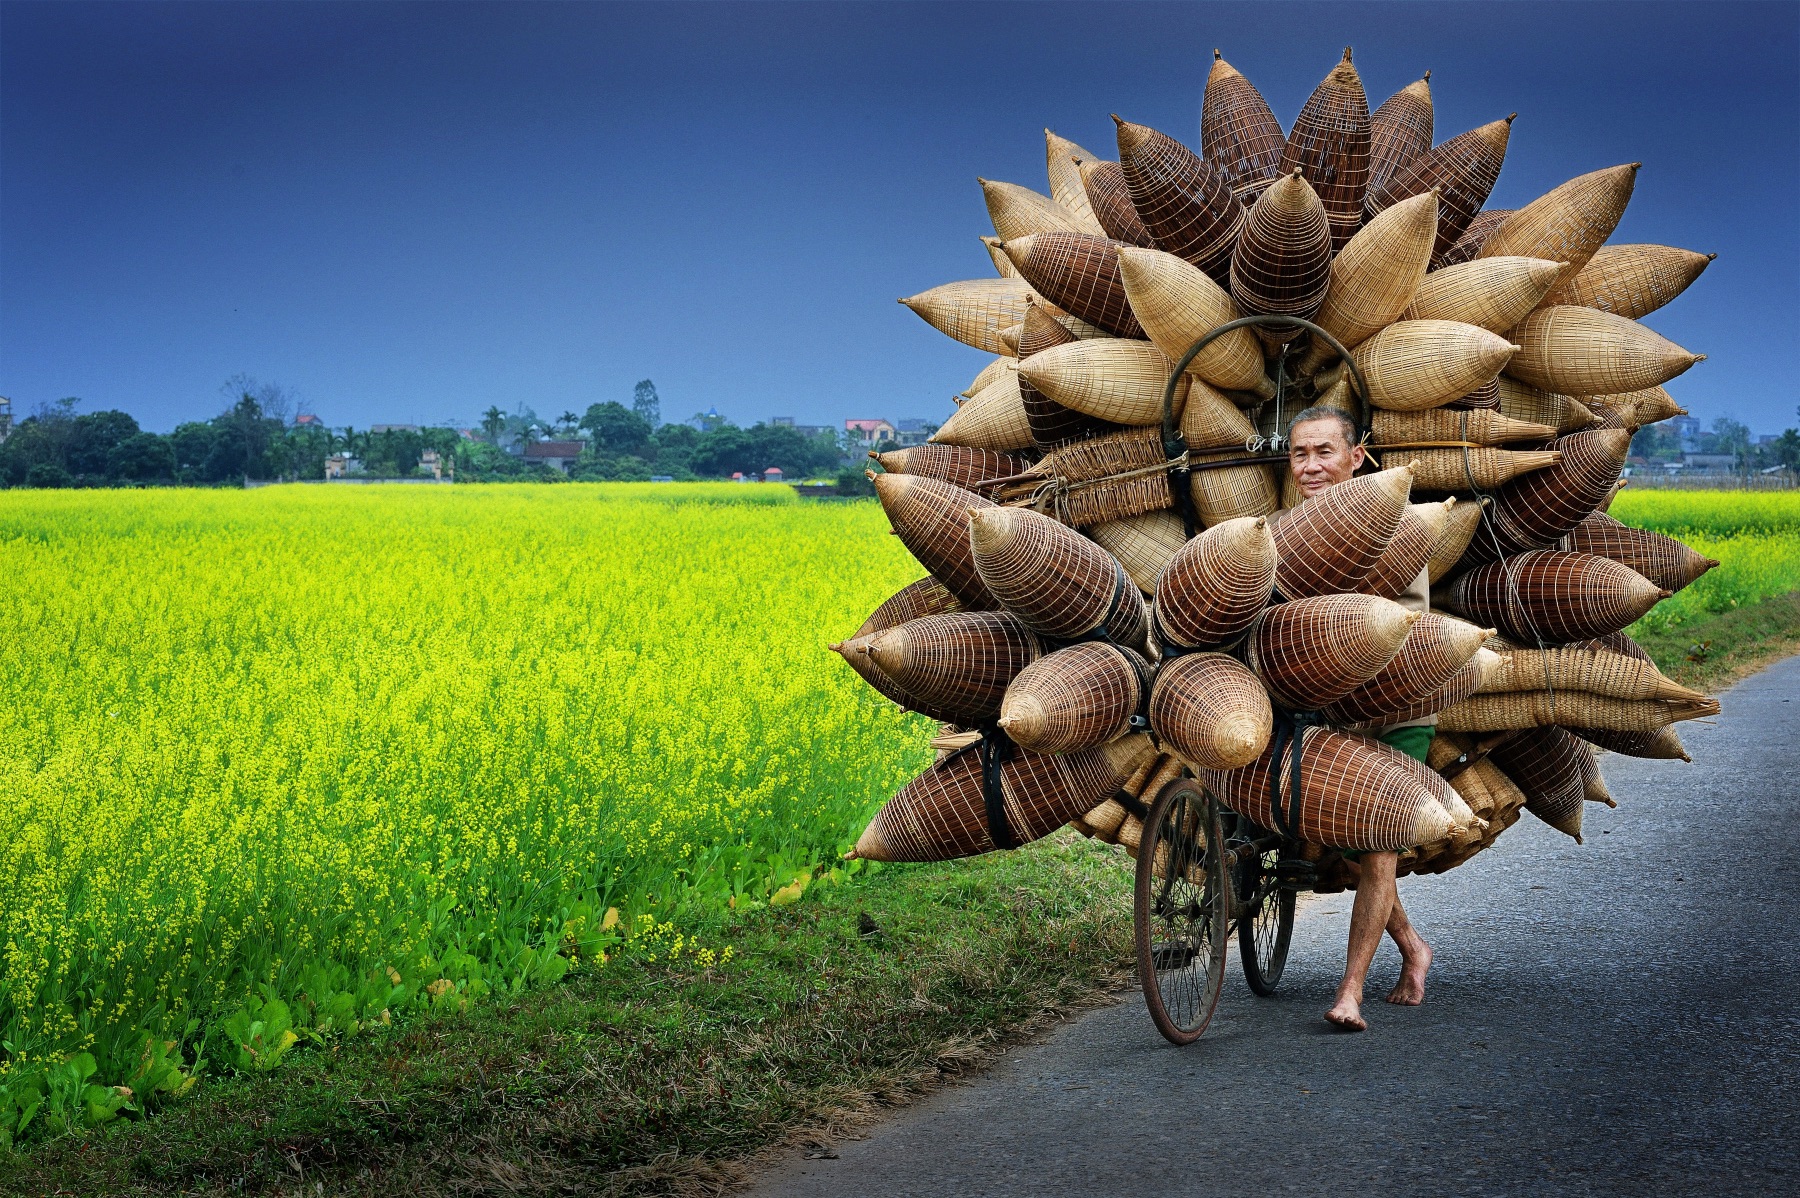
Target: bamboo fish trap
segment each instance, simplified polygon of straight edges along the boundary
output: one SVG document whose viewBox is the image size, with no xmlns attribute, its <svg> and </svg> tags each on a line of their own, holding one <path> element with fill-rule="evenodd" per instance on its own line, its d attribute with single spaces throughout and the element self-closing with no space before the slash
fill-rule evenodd
<svg viewBox="0 0 1800 1198">
<path fill-rule="evenodd" d="M 1628 733 L 1652 733 L 1678 721 L 1715 716 L 1721 711 L 1717 701 L 1703 697 L 1695 699 L 1622 699 L 1579 690 L 1476 694 L 1439 712 L 1439 726 L 1449 731 L 1488 732 L 1559 725 Z"/>
<path fill-rule="evenodd" d="M 1439 502 L 1408 505 L 1394 536 L 1360 587 L 1359 591 L 1388 598 L 1396 598 L 1407 591 L 1427 568 L 1433 548 L 1441 538 L 1448 524 L 1448 515 L 1457 502 L 1453 497 Z"/>
<path fill-rule="evenodd" d="M 1333 594 L 1293 600 L 1265 609 L 1250 626 L 1241 650 L 1247 665 L 1260 676 L 1277 703 L 1290 710 L 1313 711 L 1340 699 L 1375 676 L 1399 651 L 1409 631 L 1422 614 L 1376 596 Z"/>
<path fill-rule="evenodd" d="M 1255 760 L 1266 747 L 1274 721 L 1268 695 L 1254 674 L 1235 659 L 1214 652 L 1182 655 L 1167 663 L 1158 673 L 1149 706 L 1149 724 L 1163 743 L 1186 761 L 1200 768 L 1234 769 Z"/>
<path fill-rule="evenodd" d="M 1157 246 L 1201 269 L 1222 286 L 1228 279 L 1231 257 L 1243 225 L 1244 209 L 1225 174 L 1171 138 L 1145 126 L 1132 124 L 1115 116 L 1121 169 L 1137 214 Z"/>
<path fill-rule="evenodd" d="M 1349 723 L 1377 720 L 1408 708 L 1411 704 L 1440 692 L 1473 657 L 1493 630 L 1483 630 L 1465 622 L 1433 613 L 1422 613 L 1411 628 L 1394 657 L 1366 681 L 1323 709 L 1323 714 L 1334 722 Z"/>
<path fill-rule="evenodd" d="M 1490 755 L 1525 796 L 1525 810 L 1581 843 L 1581 829 L 1588 771 L 1595 769 L 1591 750 L 1565 729 L 1548 727 L 1527 731 L 1495 748 Z"/>
<path fill-rule="evenodd" d="M 1049 451 L 1063 445 L 1118 431 L 1119 425 L 1064 406 L 1041 392 L 1024 377 L 1019 384 L 1021 404 L 1032 441 L 1040 451 Z M 1021 332 L 1019 356 L 1022 362 L 1045 350 L 1073 343 L 1079 339 L 1036 304 L 1029 306 Z M 1013 468 L 996 470 L 986 477 L 1000 477 L 1021 472 L 1026 464 L 1021 462 Z"/>
<path fill-rule="evenodd" d="M 1247 206 L 1278 173 L 1286 142 L 1281 127 L 1261 93 L 1216 51 L 1204 91 L 1201 116 L 1201 144 L 1204 160 L 1216 164 L 1223 172 L 1234 195 Z"/>
<path fill-rule="evenodd" d="M 1303 106 L 1284 144 L 1278 172 L 1287 177 L 1301 172 L 1316 185 L 1318 197 L 1329 220 L 1330 252 L 1341 250 L 1362 226 L 1371 155 L 1371 120 L 1366 97 L 1347 46 L 1342 60 L 1330 71 Z"/>
<path fill-rule="evenodd" d="M 1015 675 L 1046 652 L 1043 643 L 1019 618 L 1007 612 L 966 612 L 922 617 L 869 637 L 866 652 L 873 664 L 916 700 L 918 708 L 946 722 L 977 723 L 993 720 L 1000 712 L 1002 698 Z"/>
<path fill-rule="evenodd" d="M 937 480 L 902 474 L 870 474 L 870 478 L 896 535 L 933 576 L 969 610 L 995 610 L 1001 605 L 977 572 L 969 543 L 970 512 L 995 506 L 977 494 Z"/>
<path fill-rule="evenodd" d="M 1506 365 L 1506 372 L 1528 384 L 1550 391 L 1579 395 L 1610 394 L 1637 391 L 1668 382 L 1705 357 L 1686 350 L 1625 317 L 1587 307 L 1559 306 L 1539 309 L 1512 331 L 1520 349 Z"/>
<path fill-rule="evenodd" d="M 1483 246 L 1491 235 L 1515 213 L 1513 209 L 1485 209 L 1478 212 L 1470 221 L 1466 230 L 1456 241 L 1449 251 L 1434 256 L 1433 269 L 1440 269 L 1470 261 L 1478 257 Z"/>
<path fill-rule="evenodd" d="M 860 637 L 876 633 L 923 616 L 949 613 L 962 610 L 962 605 L 950 591 L 934 578 L 928 576 L 903 588 L 877 607 L 853 635 Z"/>
<path fill-rule="evenodd" d="M 1691 285 L 1717 256 L 1658 245 L 1601 245 L 1587 265 L 1544 298 L 1545 306 L 1560 305 L 1586 306 L 1636 321 L 1667 304 Z"/>
<path fill-rule="evenodd" d="M 887 472 L 936 479 L 966 490 L 976 491 L 984 479 L 1007 475 L 1029 468 L 1030 463 L 1027 459 L 1007 453 L 950 444 L 927 444 L 879 453 L 871 451 L 869 455 Z"/>
<path fill-rule="evenodd" d="M 1418 289 L 1402 318 L 1450 320 L 1481 327 L 1497 334 L 1507 333 L 1538 307 L 1562 275 L 1566 263 L 1516 256 L 1483 258 L 1433 271 Z"/>
<path fill-rule="evenodd" d="M 1040 295 L 1062 310 L 1117 337 L 1142 338 L 1145 334 L 1129 307 L 1118 278 L 1116 247 L 1121 244 L 1106 238 L 1078 232 L 1053 232 L 1006 240 L 1002 246 L 1022 276 Z"/>
<path fill-rule="evenodd" d="M 1505 157 L 1513 116 L 1455 136 L 1426 152 L 1370 194 L 1365 206 L 1370 217 L 1405 199 L 1436 189 L 1439 195 L 1438 233 L 1433 250 L 1434 266 L 1446 264 L 1447 257 L 1469 227 L 1494 186 Z"/>
<path fill-rule="evenodd" d="M 1396 93 L 1375 110 L 1370 119 L 1370 162 L 1368 190 L 1371 194 L 1431 149 L 1433 143 L 1434 113 L 1429 84 L 1430 71 L 1423 77 Z M 1368 213 L 1365 202 L 1365 218 L 1372 219 L 1378 213 Z"/>
<path fill-rule="evenodd" d="M 1404 467 L 1352 478 L 1328 488 L 1299 507 L 1284 513 L 1272 524 L 1278 559 L 1275 587 L 1287 599 L 1359 590 L 1393 539 L 1405 512 L 1412 481 L 1411 471 Z"/>
<path fill-rule="evenodd" d="M 1167 511 L 1157 511 L 1093 525 L 1085 530 L 1096 543 L 1118 560 L 1136 585 L 1146 595 L 1154 594 L 1159 576 L 1175 554 L 1188 540 L 1180 518 Z"/>
<path fill-rule="evenodd" d="M 1147 618 L 1142 596 L 1118 562 L 1093 542 L 1051 518 L 1021 508 L 992 506 L 970 512 L 969 538 L 973 560 L 983 582 L 1006 609 L 1042 635 L 1067 641 L 1098 635 L 1146 652 Z"/>
<path fill-rule="evenodd" d="M 1668 593 L 1627 567 L 1594 555 L 1539 549 L 1471 570 L 1457 578 L 1437 599 L 1438 604 L 1479 623 L 1494 626 L 1512 640 L 1535 645 L 1541 641 L 1557 643 L 1585 640 L 1622 629 L 1634 622 Z"/>
<path fill-rule="evenodd" d="M 1077 144 L 1045 128 L 1047 175 L 1051 185 L 1051 198 L 1060 207 L 1071 214 L 1082 231 L 1103 236 L 1105 231 L 1090 207 L 1084 183 L 1077 165 L 1077 159 L 1091 159 L 1093 155 Z"/>
<path fill-rule="evenodd" d="M 1331 279 L 1333 227 L 1319 198 L 1297 168 L 1265 188 L 1247 214 L 1230 266 L 1230 295 L 1245 314 L 1314 317 L 1324 302 Z M 1300 334 L 1300 326 L 1278 327 L 1262 334 L 1265 341 L 1289 339 Z"/>
<path fill-rule="evenodd" d="M 1091 209 L 1108 237 L 1125 244 L 1140 247 L 1153 247 L 1154 241 L 1133 206 L 1120 164 L 1115 161 L 1083 160 L 1078 164 Z"/>
<path fill-rule="evenodd" d="M 1572 532 L 1611 491 L 1623 468 L 1631 437 L 1627 430 L 1599 428 L 1572 433 L 1557 441 L 1562 460 L 1512 481 L 1499 491 L 1489 516 L 1493 536 L 1477 538 L 1470 547 L 1470 561 L 1487 561 L 1505 551 L 1548 547 Z"/>
<path fill-rule="evenodd" d="M 1018 746 L 1039 753 L 1070 753 L 1095 748 L 1127 732 L 1148 701 L 1152 669 L 1136 652 L 1116 645 L 1092 642 L 1060 648 L 1025 667 L 1010 683 L 1000 706 L 998 725 Z"/>
<path fill-rule="evenodd" d="M 1276 546 L 1266 518 L 1244 518 L 1215 525 L 1176 549 L 1156 585 L 1154 615 L 1157 637 L 1166 650 L 1206 649 L 1228 645 L 1239 639 L 1268 604 L 1274 585 L 1277 556 Z"/>
<path fill-rule="evenodd" d="M 1004 241 L 1050 232 L 1082 233 L 1089 231 L 1074 213 L 1049 197 L 1019 185 L 978 178 L 992 223 L 998 236 Z"/>
<path fill-rule="evenodd" d="M 1718 560 L 1703 556 L 1676 539 L 1656 532 L 1627 526 L 1597 510 L 1578 523 L 1558 545 L 1570 551 L 1597 555 L 1621 563 L 1647 578 L 1655 585 L 1671 593 L 1678 592 L 1718 565 Z"/>
</svg>

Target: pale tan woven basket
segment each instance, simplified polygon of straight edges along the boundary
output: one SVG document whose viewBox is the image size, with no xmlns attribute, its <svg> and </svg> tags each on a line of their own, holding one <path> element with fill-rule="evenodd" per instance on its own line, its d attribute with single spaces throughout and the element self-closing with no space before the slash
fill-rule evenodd
<svg viewBox="0 0 1800 1198">
<path fill-rule="evenodd" d="M 1640 164 L 1634 163 L 1588 173 L 1566 182 L 1515 212 L 1483 244 L 1479 257 L 1523 256 L 1568 263 L 1562 277 L 1571 278 L 1579 273 L 1614 230 L 1629 201 Z"/>
<path fill-rule="evenodd" d="M 1578 400 L 1566 395 L 1543 391 L 1503 374 L 1498 377 L 1498 410 L 1504 415 L 1513 419 L 1552 426 L 1560 433 L 1574 432 L 1592 426 L 1598 418 Z"/>
<path fill-rule="evenodd" d="M 1096 418 L 1127 426 L 1161 425 L 1164 389 L 1174 363 L 1151 341 L 1116 339 L 1079 341 L 1048 347 L 1020 362 L 1019 378 L 1058 404 Z"/>
<path fill-rule="evenodd" d="M 1517 347 L 1506 338 L 1473 325 L 1437 320 L 1407 320 L 1392 324 L 1351 351 L 1369 386 L 1369 402 L 1376 407 L 1405 411 L 1437 407 L 1470 393 L 1500 372 L 1514 357 Z"/>
<path fill-rule="evenodd" d="M 1331 263 L 1329 290 L 1315 322 L 1352 349 L 1402 316 L 1424 280 L 1436 234 L 1438 201 L 1435 192 L 1427 192 L 1397 204 L 1374 218 L 1344 246 Z M 1335 356 L 1328 343 L 1316 338 L 1297 369 L 1303 374 Z"/>
<path fill-rule="evenodd" d="M 1506 373 L 1533 386 L 1555 392 L 1576 395 L 1612 394 L 1635 391 L 1666 383 L 1704 359 L 1627 318 L 1585 307 L 1561 306 L 1537 310 L 1511 332 L 1521 348 L 1506 365 Z"/>
<path fill-rule="evenodd" d="M 1105 236 L 1105 230 L 1092 211 L 1076 160 L 1094 158 L 1092 154 L 1077 144 L 1045 128 L 1047 174 L 1051 189 L 1051 199 L 1075 218 L 1082 232 Z"/>
<path fill-rule="evenodd" d="M 1414 412 L 1372 411 L 1370 440 L 1373 447 L 1434 442 L 1467 443 L 1478 446 L 1493 446 L 1521 442 L 1545 442 L 1555 438 L 1556 429 L 1549 425 L 1514 419 L 1495 409 L 1459 410 L 1439 408 Z"/>
<path fill-rule="evenodd" d="M 1524 257 L 1506 256 L 1479 259 L 1431 272 L 1402 315 L 1404 319 L 1439 319 L 1474 325 L 1504 335 L 1537 308 L 1563 273 L 1564 263 Z"/>
<path fill-rule="evenodd" d="M 1118 560 L 1141 591 L 1148 595 L 1154 593 L 1158 579 L 1170 560 L 1188 540 L 1181 518 L 1168 511 L 1157 511 L 1093 525 L 1086 530 L 1096 543 Z"/>
<path fill-rule="evenodd" d="M 1073 213 L 1059 205 L 1051 198 L 1016 184 L 979 179 L 989 214 L 997 235 L 1005 242 L 1041 233 L 1060 232 L 1082 233 L 1088 231 Z"/>
<path fill-rule="evenodd" d="M 1038 753 L 1069 753 L 1097 747 L 1127 732 L 1131 720 L 1147 702 L 1151 671 L 1149 664 L 1133 651 L 1110 644 L 1090 642 L 1057 649 L 1024 668 L 1012 681 L 1001 704 L 998 726 L 1020 746 Z"/>
<path fill-rule="evenodd" d="M 1218 653 L 1193 653 L 1172 660 L 1159 669 L 1149 703 L 1150 728 L 1166 746 L 1195 767 L 1205 769 L 1235 769 L 1256 759 L 1267 745 L 1274 718 L 1269 698 L 1256 676 L 1237 660 Z"/>
<path fill-rule="evenodd" d="M 1545 297 L 1544 304 L 1586 306 L 1636 320 L 1672 301 L 1697 279 L 1716 256 L 1654 244 L 1602 245 L 1583 269 Z"/>
<path fill-rule="evenodd" d="M 1194 342 L 1242 315 L 1227 292 L 1202 271 L 1171 253 L 1129 247 L 1118 250 L 1122 282 L 1133 309 L 1149 337 L 1172 361 L 1181 358 Z M 1219 336 L 1193 359 L 1187 371 L 1213 386 L 1229 391 L 1245 391 L 1261 399 L 1273 398 L 1275 388 L 1266 375 L 1263 355 L 1256 337 L 1246 327 Z"/>
<path fill-rule="evenodd" d="M 1001 330 L 1022 322 L 1031 287 L 1020 279 L 982 279 L 949 283 L 897 301 L 913 311 L 933 327 L 958 341 L 989 353 L 1006 354 L 999 337 Z"/>
</svg>

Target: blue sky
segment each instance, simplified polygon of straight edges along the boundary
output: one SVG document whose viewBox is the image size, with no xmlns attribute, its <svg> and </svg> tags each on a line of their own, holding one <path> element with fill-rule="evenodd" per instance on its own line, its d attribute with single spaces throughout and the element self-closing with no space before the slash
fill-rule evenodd
<svg viewBox="0 0 1800 1198">
<path fill-rule="evenodd" d="M 1374 105 L 1430 67 L 1440 139 L 1516 110 L 1520 114 L 1492 206 L 1517 206 L 1577 173 L 1626 161 L 1646 163 L 1616 240 L 1665 242 L 1721 255 L 1692 290 L 1646 323 L 1709 358 L 1670 388 L 1699 417 L 1735 416 L 1764 433 L 1795 423 L 1800 287 L 1800 4 L 1072 4 L 32 4 L 0 6 L 0 388 L 20 414 L 63 395 L 130 411 L 155 430 L 218 411 L 220 382 L 239 371 L 284 384 L 330 423 L 473 421 L 489 404 L 555 413 L 630 395 L 636 379 L 655 379 L 669 419 L 712 406 L 744 425 L 777 414 L 821 424 L 859 415 L 939 417 L 985 359 L 935 333 L 893 300 L 952 279 L 990 276 L 977 174 L 1044 188 L 1043 127 L 1112 157 L 1112 111 L 1195 144 L 1202 87 L 1214 45 L 1261 88 L 1285 126 L 1348 43 Z"/>
</svg>

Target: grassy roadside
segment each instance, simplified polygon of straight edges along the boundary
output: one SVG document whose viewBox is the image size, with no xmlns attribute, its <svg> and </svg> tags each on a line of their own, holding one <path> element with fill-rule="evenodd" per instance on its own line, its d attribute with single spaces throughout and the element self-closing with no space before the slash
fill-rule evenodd
<svg viewBox="0 0 1800 1198">
<path fill-rule="evenodd" d="M 1787 656 L 1800 651 L 1800 590 L 1724 612 L 1718 613 L 1668 631 L 1635 631 L 1634 636 L 1665 673 L 1683 684 L 1712 693 Z"/>
<path fill-rule="evenodd" d="M 937 865 L 891 868 L 854 885 L 811 887 L 799 903 L 727 920 L 706 931 L 708 942 L 730 944 L 734 959 L 711 970 L 624 961 L 510 1003 L 484 1003 L 468 1013 L 429 1018 L 338 1051 L 310 1051 L 276 1074 L 204 1085 L 193 1099 L 146 1123 L 115 1124 L 0 1161 L 0 1193 L 173 1194 L 589 1193 L 615 1195 L 719 1192 L 742 1174 L 742 1159 L 806 1134 L 835 1134 L 985 1060 L 1049 1020 L 1099 1002 L 1121 983 L 1129 955 L 1129 860 L 1119 851 L 1065 832 L 1019 852 Z"/>
</svg>

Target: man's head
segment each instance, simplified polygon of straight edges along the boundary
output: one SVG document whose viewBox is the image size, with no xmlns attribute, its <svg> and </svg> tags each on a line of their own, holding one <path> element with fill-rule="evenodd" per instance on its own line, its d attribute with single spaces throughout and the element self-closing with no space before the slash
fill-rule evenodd
<svg viewBox="0 0 1800 1198">
<path fill-rule="evenodd" d="M 1365 460 L 1365 453 L 1359 442 L 1354 420 L 1341 409 L 1325 406 L 1312 406 L 1299 413 L 1289 426 L 1290 469 L 1302 493 L 1310 498 L 1332 485 L 1349 479 Z"/>
</svg>

